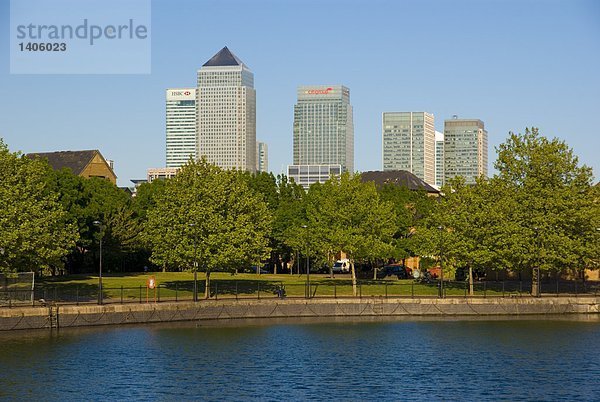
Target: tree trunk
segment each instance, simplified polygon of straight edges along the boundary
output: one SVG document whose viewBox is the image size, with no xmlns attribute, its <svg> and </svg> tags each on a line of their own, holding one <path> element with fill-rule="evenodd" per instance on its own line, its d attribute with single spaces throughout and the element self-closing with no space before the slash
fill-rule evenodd
<svg viewBox="0 0 600 402">
<path fill-rule="evenodd" d="M 472 296 L 474 295 L 474 289 L 473 276 L 473 272 L 472 267 L 473 266 L 469 265 L 469 295 Z"/>
<path fill-rule="evenodd" d="M 350 262 L 351 266 L 352 280 L 353 291 L 353 295 L 356 296 L 358 295 L 357 288 L 357 282 L 355 266 L 353 262 Z"/>
<path fill-rule="evenodd" d="M 209 299 L 210 297 L 210 271 L 207 270 L 206 272 L 205 287 L 205 299 Z"/>
<path fill-rule="evenodd" d="M 532 282 L 531 295 L 534 297 L 538 297 L 540 296 L 539 285 L 540 277 L 540 273 L 539 268 L 534 268 L 532 272 Z"/>
</svg>

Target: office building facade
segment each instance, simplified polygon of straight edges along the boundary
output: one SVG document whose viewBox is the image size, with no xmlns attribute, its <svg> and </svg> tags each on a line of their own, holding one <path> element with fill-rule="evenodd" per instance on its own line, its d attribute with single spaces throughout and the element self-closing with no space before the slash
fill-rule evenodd
<svg viewBox="0 0 600 402">
<path fill-rule="evenodd" d="M 171 168 L 176 168 L 180 167 L 188 162 L 190 158 L 196 160 L 197 129 L 196 88 L 173 88 L 166 90 L 166 167 Z"/>
<path fill-rule="evenodd" d="M 197 137 L 196 154 L 198 158 L 206 157 L 207 161 L 225 169 L 236 169 L 254 172 L 256 168 L 256 94 L 254 88 L 254 76 L 247 66 L 226 47 L 209 60 L 198 70 L 197 79 Z"/>
<path fill-rule="evenodd" d="M 435 184 L 435 139 L 434 118 L 433 114 L 422 112 L 385 112 L 382 116 L 382 140 L 383 148 L 382 155 L 384 171 L 397 170 L 405 170 L 412 173 L 429 184 Z"/>
<path fill-rule="evenodd" d="M 266 143 L 262 142 L 257 142 L 256 151 L 256 168 L 257 172 L 268 172 L 268 147 Z"/>
<path fill-rule="evenodd" d="M 151 183 L 155 180 L 164 180 L 173 178 L 179 171 L 179 168 L 171 167 L 165 168 L 151 168 L 147 169 L 147 177 L 146 182 Z"/>
<path fill-rule="evenodd" d="M 444 184 L 444 134 L 435 130 L 435 185 L 439 190 Z"/>
<path fill-rule="evenodd" d="M 340 164 L 325 164 L 321 165 L 314 164 L 310 165 L 288 165 L 288 177 L 294 180 L 295 183 L 300 185 L 307 191 L 313 183 L 323 183 L 328 180 L 332 176 L 339 176 L 343 170 Z"/>
<path fill-rule="evenodd" d="M 461 176 L 465 178 L 467 184 L 475 184 L 477 176 L 487 177 L 488 173 L 488 134 L 485 129 L 483 121 L 476 119 L 459 119 L 456 117 L 445 121 L 444 126 L 444 182 L 447 183 L 452 177 Z"/>
<path fill-rule="evenodd" d="M 354 172 L 354 138 L 353 111 L 350 102 L 349 88 L 339 85 L 331 86 L 300 86 L 297 91 L 297 102 L 294 109 L 293 144 L 293 165 L 288 166 L 288 175 L 306 188 L 315 182 L 324 182 L 332 172 Z"/>
</svg>

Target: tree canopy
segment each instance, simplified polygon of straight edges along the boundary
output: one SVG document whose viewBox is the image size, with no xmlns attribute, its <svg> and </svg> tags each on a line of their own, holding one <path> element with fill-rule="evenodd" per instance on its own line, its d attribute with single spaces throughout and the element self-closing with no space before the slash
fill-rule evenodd
<svg viewBox="0 0 600 402">
<path fill-rule="evenodd" d="M 58 201 L 58 196 L 48 185 L 46 178 L 51 168 L 43 161 L 36 159 L 32 160 L 17 153 L 11 153 L 0 139 L 0 272 L 23 271 L 40 271 L 63 265 L 63 259 L 79 238 L 75 226 L 69 221 L 67 213 Z"/>
<path fill-rule="evenodd" d="M 0 268 L 1 272 L 34 270 L 56 273 L 64 267 L 68 273 L 95 272 L 97 265 L 99 242 L 102 237 L 104 263 L 107 271 L 139 270 L 150 262 L 164 269 L 177 269 L 234 270 L 269 261 L 272 266 L 284 268 L 298 251 L 311 259 L 314 265 L 331 265 L 336 255 L 344 251 L 354 262 L 369 263 L 419 256 L 431 260 L 442 257 L 445 269 L 491 269 L 530 272 L 535 269 L 558 274 L 570 271 L 581 274 L 585 268 L 600 268 L 600 186 L 594 185 L 591 168 L 582 165 L 564 141 L 545 138 L 533 127 L 522 134 L 510 133 L 506 141 L 497 148 L 496 174 L 491 178 L 479 178 L 475 185 L 466 185 L 462 178 L 453 179 L 437 199 L 424 193 L 389 184 L 376 188 L 374 183 L 363 183 L 359 175 L 344 174 L 313 186 L 307 191 L 282 175 L 223 170 L 203 160 L 186 164 L 174 178 L 142 185 L 133 199 L 119 188 L 104 179 L 78 177 L 68 170 L 53 171 L 45 160 L 24 158 L 20 153 L 11 153 L 0 140 Z M 356 285 L 356 273 L 353 266 L 353 280 Z"/>
<path fill-rule="evenodd" d="M 163 190 L 156 195 L 156 203 L 148 210 L 144 233 L 146 238 L 152 249 L 151 261 L 172 270 L 182 267 L 192 268 L 195 259 L 204 270 L 230 270 L 259 263 L 268 253 L 267 241 L 272 219 L 266 204 L 256 193 L 249 191 L 247 183 L 237 171 L 225 171 L 203 160 L 198 162 L 191 161 L 181 169 L 178 175 L 166 182 Z"/>
<path fill-rule="evenodd" d="M 491 184 L 505 188 L 511 206 L 507 214 L 505 223 L 499 228 L 506 240 L 502 244 L 509 268 L 516 269 L 538 267 L 542 270 L 564 270 L 568 268 L 581 269 L 587 264 L 597 260 L 599 249 L 597 228 L 599 228 L 600 210 L 597 187 L 593 186 L 592 170 L 586 166 L 580 166 L 578 159 L 564 141 L 555 138 L 551 140 L 540 135 L 538 129 L 532 128 L 519 135 L 510 132 L 509 139 L 498 147 L 498 158 L 495 164 L 498 174 L 491 179 Z"/>
</svg>

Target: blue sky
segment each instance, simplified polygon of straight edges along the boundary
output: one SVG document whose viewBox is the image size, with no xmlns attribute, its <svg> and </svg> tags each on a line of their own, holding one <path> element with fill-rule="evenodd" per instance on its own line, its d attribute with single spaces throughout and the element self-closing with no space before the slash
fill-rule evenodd
<svg viewBox="0 0 600 402">
<path fill-rule="evenodd" d="M 494 147 L 504 141 L 509 131 L 522 132 L 526 126 L 538 126 L 544 135 L 564 139 L 586 165 L 592 166 L 597 180 L 600 176 L 600 130 L 597 118 L 600 113 L 600 1 L 563 0 L 449 1 L 232 1 L 152 0 L 152 54 L 151 75 L 11 75 L 9 71 L 9 0 L 0 0 L 0 71 L 0 135 L 12 150 L 35 152 L 59 150 L 97 149 L 114 162 L 120 185 L 131 185 L 130 178 L 144 178 L 147 168 L 165 165 L 165 88 L 195 85 L 197 69 L 222 47 L 227 46 L 254 71 L 257 96 L 257 139 L 269 143 L 269 168 L 276 174 L 292 161 L 292 121 L 297 85 L 342 84 L 350 88 L 355 128 L 355 168 L 360 171 L 381 169 L 381 113 L 385 111 L 427 111 L 434 114 L 436 129 L 442 132 L 444 119 L 454 116 L 483 119 L 489 134 L 490 169 L 496 156 Z"/>
</svg>

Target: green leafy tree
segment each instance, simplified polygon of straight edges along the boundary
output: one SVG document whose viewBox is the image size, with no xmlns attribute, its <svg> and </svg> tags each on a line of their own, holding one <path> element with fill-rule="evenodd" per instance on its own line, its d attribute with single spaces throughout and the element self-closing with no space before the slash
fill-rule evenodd
<svg viewBox="0 0 600 402">
<path fill-rule="evenodd" d="M 491 183 L 501 183 L 514 202 L 509 219 L 502 229 L 506 238 L 502 245 L 507 249 L 504 254 L 512 256 L 506 260 L 512 269 L 527 269 L 538 268 L 542 271 L 555 270 L 559 272 L 569 269 L 583 270 L 586 264 L 597 260 L 599 247 L 597 228 L 600 213 L 596 189 L 592 186 L 592 170 L 588 167 L 579 165 L 578 159 L 566 143 L 555 138 L 550 140 L 540 135 L 535 127 L 519 135 L 511 133 L 507 141 L 498 147 L 498 159 L 495 166 L 499 173 Z M 534 278 L 532 292 L 536 294 L 538 278 Z"/>
<path fill-rule="evenodd" d="M 73 174 L 68 168 L 60 171 L 49 171 L 47 178 L 49 185 L 58 195 L 58 199 L 67 213 L 67 219 L 77 227 L 79 234 L 79 240 L 67 258 L 67 269 L 70 273 L 85 272 L 94 272 L 98 263 L 99 239 L 103 236 L 103 259 L 107 271 L 116 270 L 121 271 L 130 269 L 129 265 L 136 269 L 143 265 L 145 258 L 140 238 L 140 225 L 132 208 L 129 195 L 107 180 L 100 178 L 83 178 Z M 94 225 L 95 220 L 101 222 L 101 227 Z"/>
<path fill-rule="evenodd" d="M 308 244 L 309 253 L 324 260 L 340 251 L 346 252 L 353 261 L 375 259 L 390 252 L 390 244 L 392 236 L 395 231 L 396 216 L 391 203 L 381 201 L 376 189 L 374 183 L 363 183 L 359 175 L 351 176 L 347 172 L 338 177 L 333 177 L 323 184 L 316 184 L 312 186 L 304 199 L 304 205 L 306 220 L 306 229 L 296 228 L 293 237 L 296 243 L 302 244 L 303 238 Z M 352 263 L 352 272 L 353 292 L 357 294 L 355 267 Z"/>
<path fill-rule="evenodd" d="M 240 174 L 234 171 L 225 171 L 203 160 L 198 162 L 191 161 L 181 169 L 177 176 L 165 182 L 164 190 L 157 194 L 156 203 L 148 212 L 148 219 L 145 226 L 145 235 L 152 246 L 151 260 L 159 265 L 174 268 L 186 267 L 196 269 L 193 264 L 196 260 L 206 272 L 206 297 L 209 297 L 210 281 L 210 272 L 216 270 L 234 270 L 238 267 L 260 262 L 268 253 L 268 234 L 270 230 L 271 218 L 266 204 L 259 196 L 249 189 L 247 183 Z"/>
<path fill-rule="evenodd" d="M 155 180 L 150 183 L 144 183 L 140 185 L 136 192 L 136 196 L 132 200 L 132 209 L 135 215 L 139 220 L 144 221 L 147 219 L 147 212 L 156 205 L 156 200 L 158 196 L 164 189 L 167 180 Z"/>
<path fill-rule="evenodd" d="M 51 169 L 46 162 L 38 159 L 34 160 L 22 156 L 18 153 L 11 153 L 1 139 L 0 142 L 0 272 L 53 270 L 63 265 L 63 259 L 78 239 L 76 228 L 69 222 L 67 214 L 58 201 L 58 196 L 48 185 L 46 178 Z"/>
<path fill-rule="evenodd" d="M 278 176 L 279 201 L 277 209 L 274 214 L 272 235 L 277 241 L 283 254 L 287 255 L 288 262 L 293 259 L 295 264 L 299 266 L 299 259 L 294 256 L 294 253 L 298 254 L 305 243 L 301 243 L 297 235 L 298 230 L 306 221 L 303 201 L 306 193 L 303 187 L 291 181 L 284 175 Z M 290 272 L 293 273 L 293 266 Z"/>
<path fill-rule="evenodd" d="M 295 225 L 301 225 L 301 218 L 298 207 L 302 198 L 304 191 L 302 187 L 288 180 L 285 175 L 280 175 L 276 177 L 272 174 L 263 172 L 252 174 L 243 171 L 242 175 L 247 182 L 250 189 L 260 195 L 266 203 L 270 213 L 273 217 L 272 228 L 269 234 L 269 246 L 271 250 L 270 262 L 274 268 L 274 272 L 277 273 L 277 269 L 290 261 L 294 250 L 286 240 L 286 233 L 289 227 Z"/>
<path fill-rule="evenodd" d="M 377 189 L 381 198 L 384 201 L 390 202 L 393 205 L 396 216 L 396 231 L 393 236 L 391 257 L 396 260 L 401 260 L 418 255 L 418 251 L 422 248 L 419 243 L 423 236 L 414 236 L 424 220 L 429 217 L 433 209 L 436 204 L 437 198 L 433 197 L 429 197 L 425 191 L 413 191 L 405 186 L 400 186 L 393 184 L 386 184 Z"/>
<path fill-rule="evenodd" d="M 484 269 L 490 267 L 497 267 L 501 259 L 498 251 L 503 240 L 503 234 L 500 230 L 507 218 L 508 206 L 504 201 L 509 201 L 504 190 L 500 186 L 492 185 L 486 178 L 477 178 L 477 185 L 466 185 L 464 178 L 459 177 L 452 180 L 449 187 L 444 189 L 446 195 L 439 200 L 433 213 L 427 222 L 428 227 L 421 230 L 417 237 L 423 237 L 429 240 L 422 243 L 427 246 L 427 251 L 441 259 L 441 265 L 445 272 L 453 272 L 457 269 L 466 269 L 468 273 L 471 294 L 473 294 L 473 269 Z"/>
</svg>

